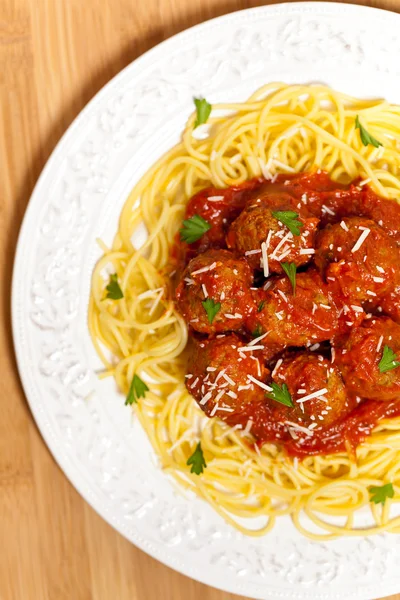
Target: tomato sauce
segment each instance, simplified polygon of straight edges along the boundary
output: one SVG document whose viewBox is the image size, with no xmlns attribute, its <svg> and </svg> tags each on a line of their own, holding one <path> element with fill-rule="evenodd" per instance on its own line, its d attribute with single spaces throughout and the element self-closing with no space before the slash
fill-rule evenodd
<svg viewBox="0 0 400 600">
<path fill-rule="evenodd" d="M 346 451 L 353 455 L 357 446 L 365 440 L 380 421 L 391 418 L 400 417 L 400 400 L 386 402 L 375 400 L 364 400 L 350 412 L 348 416 L 329 427 L 319 431 L 315 431 L 313 436 L 306 436 L 300 432 L 296 432 L 297 439 L 292 439 L 288 436 L 282 420 L 281 422 L 270 408 L 258 405 L 247 406 L 243 414 L 245 420 L 252 419 L 255 424 L 252 429 L 253 433 L 257 440 L 257 444 L 260 448 L 266 442 L 284 443 L 288 455 L 303 458 L 307 456 L 342 452 Z M 233 417 L 229 424 L 233 426 L 244 421 L 238 417 Z"/>
<path fill-rule="evenodd" d="M 292 440 L 285 444 L 288 454 L 292 456 L 304 457 L 312 455 L 336 453 L 343 451 L 348 451 L 353 455 L 357 446 L 367 438 L 378 423 L 382 420 L 396 417 L 400 417 L 400 400 L 391 401 L 389 402 L 374 400 L 363 400 L 347 417 L 328 428 L 314 434 L 312 438 L 299 438 L 299 441 Z"/>
</svg>

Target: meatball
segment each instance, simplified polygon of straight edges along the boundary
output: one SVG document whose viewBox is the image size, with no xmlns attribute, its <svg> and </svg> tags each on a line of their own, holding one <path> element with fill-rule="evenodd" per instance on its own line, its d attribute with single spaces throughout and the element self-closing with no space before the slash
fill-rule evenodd
<svg viewBox="0 0 400 600">
<path fill-rule="evenodd" d="M 229 250 L 209 250 L 192 259 L 183 274 L 182 279 L 177 288 L 176 293 L 178 308 L 185 319 L 193 329 L 201 333 L 213 333 L 240 329 L 248 315 L 255 309 L 250 288 L 254 277 L 246 259 L 237 258 Z"/>
<path fill-rule="evenodd" d="M 273 372 L 273 378 L 278 385 L 286 384 L 292 398 L 293 407 L 288 407 L 272 399 L 268 400 L 273 409 L 273 418 L 282 423 L 290 423 L 309 428 L 310 430 L 328 427 L 349 413 L 354 404 L 348 398 L 340 372 L 337 367 L 332 365 L 330 361 L 320 355 L 304 352 L 289 356 L 282 361 L 278 361 Z M 291 434 L 296 433 L 295 425 Z M 310 398 L 314 394 L 319 394 Z"/>
<path fill-rule="evenodd" d="M 201 253 L 210 248 L 226 248 L 225 237 L 230 223 L 237 217 L 244 206 L 249 196 L 250 192 L 261 185 L 259 180 L 255 179 L 243 183 L 242 185 L 225 189 L 220 189 L 211 187 L 200 191 L 191 198 L 187 206 L 185 214 L 185 219 L 189 219 L 196 215 L 201 216 L 211 226 L 209 230 L 203 234 L 201 238 L 192 244 L 185 245 L 185 249 L 187 260 L 197 254 Z"/>
<path fill-rule="evenodd" d="M 391 350 L 396 361 L 400 358 L 400 326 L 387 317 L 372 317 L 364 321 L 360 327 L 353 328 L 348 337 L 338 339 L 334 342 L 335 348 L 335 364 L 340 368 L 348 391 L 361 397 L 379 400 L 388 400 L 400 398 L 400 368 L 390 361 L 384 359 Z"/>
<path fill-rule="evenodd" d="M 342 330 L 346 323 L 351 327 L 360 317 L 361 313 L 355 312 L 353 308 L 349 308 L 349 313 L 345 316 L 329 286 L 322 279 L 318 272 L 314 269 L 310 269 L 306 272 L 297 274 L 296 279 L 296 295 L 294 296 L 290 281 L 285 277 L 275 279 L 267 291 L 259 291 L 258 296 L 257 311 L 253 311 L 246 322 L 246 326 L 253 335 L 259 335 L 269 332 L 263 342 L 271 352 L 280 350 L 288 346 L 307 346 L 327 340 Z M 344 325 L 342 319 L 345 319 Z"/>
<path fill-rule="evenodd" d="M 303 216 L 293 210 L 289 202 L 283 204 L 282 195 L 278 195 L 280 202 L 275 209 L 273 205 L 276 201 L 269 202 L 269 196 L 264 196 L 249 202 L 236 220 L 231 225 L 226 239 L 228 247 L 234 249 L 247 258 L 251 266 L 255 269 L 264 268 L 264 260 L 261 246 L 264 242 L 268 261 L 267 270 L 263 272 L 282 273 L 281 261 L 293 262 L 298 266 L 308 263 L 313 253 L 316 229 L 319 221 L 315 218 Z M 276 211 L 286 211 L 290 209 L 299 223 L 299 236 L 292 233 L 276 216 Z"/>
<path fill-rule="evenodd" d="M 188 364 L 188 373 L 186 377 L 186 385 L 188 390 L 208 416 L 217 416 L 226 421 L 230 422 L 233 417 L 241 415 L 246 405 L 264 402 L 265 391 L 260 385 L 255 385 L 253 379 L 261 381 L 266 379 L 269 372 L 264 366 L 257 350 L 240 352 L 240 349 L 247 346 L 235 333 L 203 341 L 195 341 L 190 349 Z"/>
<path fill-rule="evenodd" d="M 399 249 L 395 241 L 378 225 L 372 221 L 361 217 L 344 218 L 341 223 L 329 226 L 317 235 L 315 263 L 326 276 L 327 280 L 335 282 L 345 297 L 354 302 L 377 302 L 393 288 L 399 280 L 399 273 L 398 266 L 400 259 Z"/>
<path fill-rule="evenodd" d="M 239 425 L 248 429 L 260 444 L 267 442 L 285 443 L 286 447 L 297 442 L 301 444 L 310 443 L 321 430 L 328 429 L 350 413 L 357 401 L 347 397 L 340 371 L 326 359 L 319 355 L 303 352 L 296 354 L 292 354 L 277 362 L 272 373 L 273 381 L 267 379 L 267 384 L 270 388 L 262 401 L 251 403 L 243 404 L 239 411 L 231 414 L 228 421 L 230 425 Z M 278 384 L 280 391 L 284 392 L 283 383 L 287 386 L 293 406 L 287 406 L 276 399 L 281 397 L 272 386 Z M 318 394 L 310 398 L 311 394 Z"/>
</svg>

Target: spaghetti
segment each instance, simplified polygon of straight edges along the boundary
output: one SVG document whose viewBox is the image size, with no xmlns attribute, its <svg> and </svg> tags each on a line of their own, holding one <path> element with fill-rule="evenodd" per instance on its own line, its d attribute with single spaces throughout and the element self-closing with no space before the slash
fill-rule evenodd
<svg viewBox="0 0 400 600">
<path fill-rule="evenodd" d="M 138 374 L 150 388 L 135 406 L 135 410 L 166 472 L 212 505 L 230 523 L 247 535 L 262 535 L 271 530 L 280 515 L 290 515 L 297 528 L 311 539 L 328 539 L 344 535 L 365 535 L 383 531 L 400 532 L 400 518 L 391 511 L 400 497 L 400 417 L 381 422 L 368 439 L 357 448 L 356 461 L 345 452 L 324 456 L 310 456 L 300 460 L 291 458 L 275 444 L 266 444 L 259 450 L 249 432 L 228 426 L 217 418 L 207 419 L 185 388 L 187 326 L 175 307 L 173 296 L 174 267 L 169 257 L 189 199 L 206 186 L 224 187 L 238 185 L 255 177 L 273 178 L 277 174 L 323 169 L 336 181 L 344 184 L 361 177 L 380 196 L 395 200 L 400 192 L 400 152 L 397 141 L 400 135 L 400 108 L 383 101 L 354 99 L 323 86 L 290 86 L 283 84 L 270 84 L 260 89 L 244 103 L 214 105 L 204 140 L 193 135 L 194 115 L 189 119 L 180 143 L 158 161 L 133 189 L 122 211 L 119 227 L 111 248 L 100 242 L 103 254 L 93 273 L 89 312 L 89 329 L 96 349 L 105 367 L 104 376 L 113 376 L 122 392 L 128 393 L 134 375 Z M 395 497 L 381 506 L 370 504 L 369 487 L 383 485 L 389 481 L 394 485 Z M 187 462 L 200 439 L 207 467 L 201 475 L 190 473 Z M 354 124 L 358 115 L 382 146 L 363 145 Z M 117 302 L 104 296 L 109 274 L 117 274 L 123 296 Z M 146 241 L 138 248 L 132 240 L 138 228 L 144 224 L 148 233 Z M 359 525 L 358 508 L 370 506 L 369 520 Z"/>
</svg>

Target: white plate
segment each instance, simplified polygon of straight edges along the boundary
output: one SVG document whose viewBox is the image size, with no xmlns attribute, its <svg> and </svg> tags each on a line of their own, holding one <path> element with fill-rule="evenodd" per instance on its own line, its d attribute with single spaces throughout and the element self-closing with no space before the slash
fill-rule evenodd
<svg viewBox="0 0 400 600">
<path fill-rule="evenodd" d="M 86 325 L 91 270 L 100 253 L 94 240 L 99 236 L 111 242 L 125 197 L 136 181 L 164 151 L 176 142 L 193 105 L 192 96 L 202 94 L 211 102 L 245 98 L 263 83 L 278 80 L 301 83 L 320 81 L 357 96 L 380 95 L 400 104 L 400 15 L 368 8 L 319 2 L 270 6 L 235 13 L 195 27 L 159 45 L 125 69 L 95 97 L 74 122 L 47 163 L 32 196 L 21 232 L 15 265 L 12 302 L 14 338 L 21 378 L 33 413 L 48 446 L 75 487 L 104 518 L 137 546 L 171 567 L 209 585 L 256 598 L 373 598 L 400 590 L 400 536 L 384 535 L 317 543 L 302 539 L 289 520 L 282 519 L 271 534 L 261 539 L 246 538 L 229 527 L 203 501 L 186 498 L 161 474 L 146 438 L 111 381 L 99 382 L 95 374 L 100 365 L 92 348 Z"/>
</svg>

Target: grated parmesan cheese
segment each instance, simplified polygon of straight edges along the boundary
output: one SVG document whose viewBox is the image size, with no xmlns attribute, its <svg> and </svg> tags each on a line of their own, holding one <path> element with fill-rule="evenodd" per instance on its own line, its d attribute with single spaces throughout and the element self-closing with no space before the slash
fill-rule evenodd
<svg viewBox="0 0 400 600">
<path fill-rule="evenodd" d="M 254 383 L 263 389 L 270 392 L 272 391 L 272 388 L 261 381 L 255 378 L 251 375 L 248 375 L 247 378 Z"/>
<path fill-rule="evenodd" d="M 360 249 L 362 245 L 368 236 L 370 232 L 370 229 L 366 228 L 365 228 L 362 233 L 353 247 L 351 251 L 353 253 Z"/>
<path fill-rule="evenodd" d="M 210 265 L 197 270 L 192 272 L 191 273 L 192 276 L 195 275 L 213 270 L 217 265 L 217 263 L 215 262 Z"/>
<path fill-rule="evenodd" d="M 327 388 L 323 388 L 319 390 L 301 398 L 301 400 L 297 400 L 297 402 L 304 402 L 308 400 L 310 400 L 314 398 L 317 398 L 328 392 L 328 390 Z"/>
</svg>

